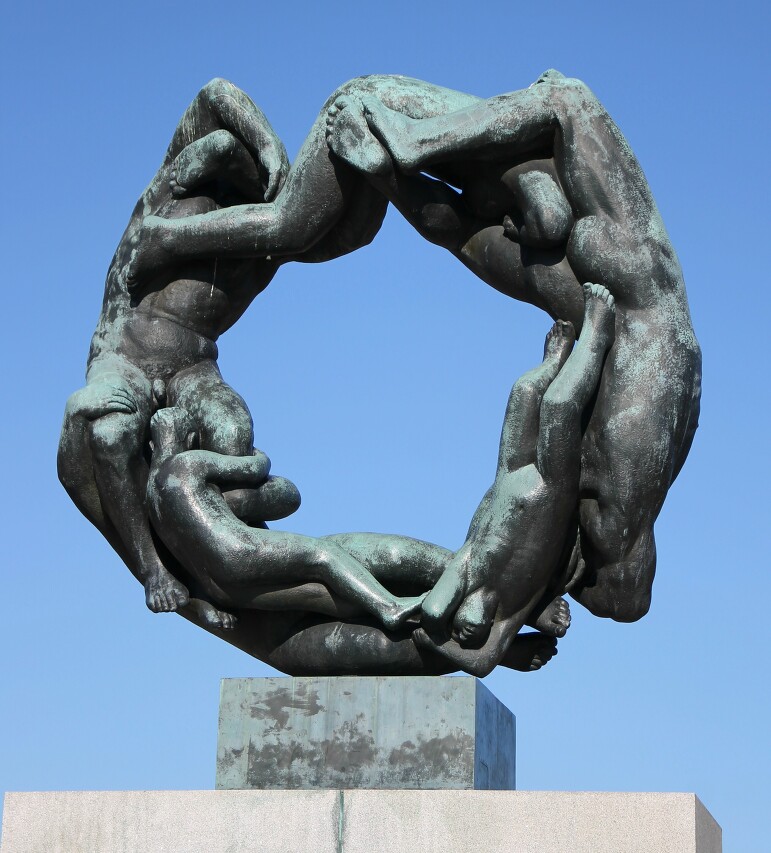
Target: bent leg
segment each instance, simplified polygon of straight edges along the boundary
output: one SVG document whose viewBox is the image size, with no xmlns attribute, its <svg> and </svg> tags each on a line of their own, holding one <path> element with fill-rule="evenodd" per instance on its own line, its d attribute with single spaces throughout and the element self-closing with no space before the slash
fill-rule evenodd
<svg viewBox="0 0 771 853">
<path fill-rule="evenodd" d="M 405 109 L 416 115 L 436 115 L 477 99 L 407 78 L 373 76 L 352 80 L 335 92 L 320 113 L 291 168 L 284 188 L 273 203 L 260 205 L 240 205 L 171 222 L 154 216 L 144 220 L 141 242 L 158 244 L 160 250 L 152 260 L 153 264 L 171 263 L 176 258 L 226 256 L 233 257 L 298 256 L 308 251 L 338 223 L 354 197 L 375 192 L 357 172 L 330 155 L 326 140 L 327 109 L 340 95 L 376 95 L 397 109 Z M 140 255 L 128 272 L 135 279 L 146 270 Z M 384 203 L 373 207 L 369 214 L 379 223 L 386 209 Z M 349 251 L 356 247 L 349 244 L 343 251 Z M 367 228 L 367 243 L 372 237 Z"/>
<path fill-rule="evenodd" d="M 78 509 L 102 534 L 131 570 L 135 571 L 121 538 L 103 507 L 94 474 L 94 459 L 91 451 L 90 434 L 90 415 L 83 411 L 82 398 L 90 390 L 86 388 L 72 394 L 67 402 L 57 455 L 57 465 L 59 480 Z M 94 412 L 94 417 L 101 416 Z"/>
<path fill-rule="evenodd" d="M 365 566 L 380 582 L 389 586 L 412 586 L 421 592 L 431 589 L 438 580 L 453 555 L 449 549 L 423 541 L 393 534 L 347 533 L 322 537 L 322 541 L 333 542 Z"/>
<path fill-rule="evenodd" d="M 192 190 L 213 180 L 224 179 L 240 193 L 247 201 L 260 202 L 263 190 L 258 167 L 247 149 L 233 134 L 226 130 L 217 130 L 191 143 L 183 149 L 173 162 L 170 175 L 170 185 L 173 195 L 178 198 L 184 197 Z"/>
<path fill-rule="evenodd" d="M 694 405 L 700 386 L 700 354 L 692 351 L 676 337 L 662 334 L 660 329 L 638 316 L 633 324 L 628 324 L 611 352 L 583 444 L 580 492 L 580 563 L 583 576 L 570 592 L 596 615 L 629 622 L 642 617 L 648 609 L 656 565 L 654 525 L 682 459 L 682 449 L 691 436 L 698 412 Z M 646 362 L 658 366 L 651 379 L 650 371 L 629 368 Z M 612 432 L 605 426 L 612 422 Z"/>
<path fill-rule="evenodd" d="M 626 531 L 612 531 L 608 510 L 592 518 L 582 500 L 581 515 L 581 559 L 584 563 L 583 572 L 578 582 L 570 591 L 570 595 L 589 610 L 593 615 L 621 622 L 634 622 L 644 617 L 650 608 L 652 589 L 656 567 L 656 550 L 652 519 L 642 525 L 642 531 L 634 538 Z"/>
<path fill-rule="evenodd" d="M 244 92 L 228 81 L 221 78 L 215 78 L 202 88 L 182 117 L 172 138 L 163 164 L 169 168 L 175 159 L 188 145 L 216 131 L 224 130 L 234 135 L 243 145 L 261 174 L 265 200 L 270 201 L 277 195 L 289 170 L 289 163 L 283 143 L 279 140 L 264 114 Z"/>
<path fill-rule="evenodd" d="M 417 121 L 392 110 L 375 99 L 364 100 L 365 114 L 374 134 L 385 146 L 403 171 L 412 172 L 423 170 L 435 163 L 470 157 L 500 161 L 513 156 L 525 155 L 540 147 L 553 145 L 555 161 L 564 189 L 580 217 L 604 213 L 617 222 L 648 222 L 656 208 L 641 169 L 628 144 L 604 108 L 585 84 L 552 71 L 545 74 L 529 88 L 491 98 L 454 112 Z"/>
<path fill-rule="evenodd" d="M 178 373 L 168 385 L 169 406 L 180 407 L 190 415 L 197 430 L 200 448 L 233 457 L 246 457 L 252 453 L 254 440 L 252 418 L 244 399 L 223 380 L 216 361 L 206 360 Z M 223 496 L 237 517 L 252 526 L 264 526 L 264 522 L 285 517 L 296 511 L 300 504 L 299 493 L 294 485 L 282 478 L 274 478 L 270 484 L 265 483 L 256 488 L 231 488 L 223 484 Z"/>
<path fill-rule="evenodd" d="M 89 375 L 89 385 L 99 387 L 108 381 L 132 401 L 133 411 L 112 410 L 88 420 L 87 432 L 92 464 L 93 479 L 103 515 L 110 521 L 122 544 L 118 552 L 138 579 L 144 584 L 147 606 L 155 612 L 173 611 L 187 603 L 187 590 L 169 574 L 156 549 L 149 523 L 145 502 L 148 469 L 144 454 L 147 438 L 147 427 L 151 412 L 151 387 L 149 381 L 135 368 L 127 363 L 122 365 L 122 374 L 117 372 L 119 363 L 114 359 L 108 373 L 100 373 L 93 365 Z"/>
<path fill-rule="evenodd" d="M 544 359 L 541 365 L 522 376 L 512 387 L 503 423 L 497 468 L 499 472 L 509 472 L 536 461 L 536 442 L 539 432 L 540 410 L 543 396 L 570 355 L 576 338 L 571 323 L 557 321 L 547 335 L 544 350 Z"/>
<path fill-rule="evenodd" d="M 243 398 L 224 381 L 215 360 L 206 359 L 178 373 L 168 384 L 168 406 L 181 408 L 191 417 L 199 436 L 199 442 L 202 449 L 230 456 L 251 456 L 253 445 L 253 427 L 251 415 Z"/>
</svg>

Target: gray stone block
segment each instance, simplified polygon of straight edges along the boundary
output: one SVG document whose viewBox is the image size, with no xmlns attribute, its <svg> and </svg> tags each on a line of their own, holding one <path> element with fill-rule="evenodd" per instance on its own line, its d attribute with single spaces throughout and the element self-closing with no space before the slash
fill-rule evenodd
<svg viewBox="0 0 771 853">
<path fill-rule="evenodd" d="M 487 853 L 554 853 L 561 850 L 571 853 L 722 853 L 722 830 L 693 794 L 653 793 L 418 791 L 345 791 L 342 805 L 341 849 L 348 853 L 393 853 L 397 851 L 419 851 L 423 853 L 446 853 L 475 850 Z"/>
<path fill-rule="evenodd" d="M 721 829 L 694 794 L 491 791 L 354 791 L 200 791 L 16 793 L 6 794 L 1 853 L 255 853 L 466 853 L 471 850 L 487 853 L 555 853 L 722 853 Z"/>
<path fill-rule="evenodd" d="M 469 677 L 321 677 L 293 678 L 223 679 L 221 693 L 216 782 L 217 789 L 327 789 L 331 788 L 511 790 L 515 788 L 515 718 L 477 679 Z"/>
<path fill-rule="evenodd" d="M 1 853 L 255 853 L 301 853 L 339 853 L 339 793 L 332 791 L 113 791 L 91 792 L 6 793 Z"/>
</svg>

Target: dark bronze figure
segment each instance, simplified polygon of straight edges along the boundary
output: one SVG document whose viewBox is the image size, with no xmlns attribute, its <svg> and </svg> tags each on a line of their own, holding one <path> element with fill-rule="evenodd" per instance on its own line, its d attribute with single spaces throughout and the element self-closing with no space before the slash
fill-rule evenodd
<svg viewBox="0 0 771 853">
<path fill-rule="evenodd" d="M 689 450 L 698 421 L 700 353 L 690 322 L 681 270 L 640 166 L 611 118 L 585 85 L 549 70 L 531 88 L 485 101 L 408 78 L 376 76 L 349 81 L 328 99 L 292 167 L 263 114 L 233 85 L 218 79 L 204 88 L 183 117 L 159 171 L 137 205 L 108 273 L 103 314 L 92 343 L 86 386 L 68 401 L 59 455 L 60 478 L 80 509 L 99 528 L 145 587 L 147 604 L 155 611 L 174 610 L 282 670 L 295 674 L 488 672 L 499 663 L 526 671 L 545 664 L 570 624 L 566 591 L 595 614 L 631 622 L 648 612 L 656 558 L 652 526 Z M 300 494 L 290 481 L 269 475 L 269 459 L 254 449 L 251 418 L 243 400 L 219 376 L 216 342 L 286 261 L 321 261 L 357 249 L 374 239 L 390 200 L 425 238 L 448 249 L 481 279 L 505 294 L 540 306 L 555 319 L 542 365 L 515 383 L 505 415 L 497 477 L 475 514 L 465 543 L 457 553 L 406 537 L 349 533 L 316 539 L 267 529 L 267 521 L 292 514 Z M 537 633 L 517 634 L 526 623 Z"/>
</svg>

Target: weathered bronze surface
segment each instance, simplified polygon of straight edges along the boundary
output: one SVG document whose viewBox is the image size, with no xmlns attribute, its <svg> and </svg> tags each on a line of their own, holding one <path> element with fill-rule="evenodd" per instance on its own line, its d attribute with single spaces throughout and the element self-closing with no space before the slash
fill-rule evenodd
<svg viewBox="0 0 771 853">
<path fill-rule="evenodd" d="M 215 79 L 199 93 L 180 121 L 160 169 L 138 202 L 107 274 L 103 311 L 90 350 L 86 386 L 68 399 L 59 451 L 59 477 L 79 509 L 100 530 L 144 587 L 147 606 L 157 612 L 175 611 L 255 656 L 293 675 L 489 673 L 498 664 L 529 672 L 549 661 L 570 624 L 567 593 L 597 616 L 632 622 L 648 612 L 656 561 L 653 525 L 687 455 L 698 423 L 702 357 L 690 321 L 682 272 L 641 168 L 616 125 L 585 84 L 551 70 L 526 89 L 485 100 L 403 77 L 371 76 L 350 81 L 328 98 L 291 168 L 282 144 L 259 109 L 233 84 Z M 376 236 L 389 202 L 427 239 L 449 250 L 478 277 L 506 295 L 538 305 L 553 318 L 541 364 L 514 382 L 505 413 L 496 476 L 474 515 L 465 542 L 457 552 L 407 537 L 352 533 L 316 538 L 268 529 L 267 523 L 297 510 L 301 496 L 292 482 L 271 474 L 268 456 L 255 449 L 251 417 L 243 399 L 223 381 L 217 366 L 217 338 L 232 326 L 285 262 L 328 260 L 364 246 Z"/>
</svg>

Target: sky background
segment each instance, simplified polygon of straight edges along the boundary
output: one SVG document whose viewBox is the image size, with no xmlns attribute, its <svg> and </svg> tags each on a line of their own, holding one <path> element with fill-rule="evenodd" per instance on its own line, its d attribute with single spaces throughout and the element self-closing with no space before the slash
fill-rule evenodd
<svg viewBox="0 0 771 853">
<path fill-rule="evenodd" d="M 518 786 L 523 789 L 696 792 L 723 827 L 725 853 L 762 851 L 769 828 L 769 670 L 766 647 L 769 603 L 768 392 L 768 111 L 767 15 L 761 3 L 600 2 L 533 4 L 394 1 L 386 4 L 228 2 L 30 3 L 8 4 L 0 54 L 4 89 L 2 242 L 5 355 L 2 445 L 7 451 L 1 503 L 3 617 L 0 621 L 0 790 L 213 788 L 219 678 L 275 674 L 269 668 L 175 616 L 150 614 L 139 586 L 103 539 L 79 514 L 55 478 L 55 452 L 65 399 L 82 384 L 88 345 L 101 305 L 104 275 L 136 199 L 155 172 L 180 115 L 201 86 L 216 75 L 232 79 L 263 109 L 293 158 L 325 98 L 346 79 L 366 73 L 401 73 L 486 97 L 525 86 L 551 65 L 590 84 L 626 135 L 644 168 L 685 271 L 694 324 L 705 354 L 701 429 L 657 524 L 658 572 L 650 615 L 631 626 L 596 619 L 575 604 L 572 627 L 555 659 L 540 674 L 494 672 L 486 683 L 518 716 Z M 246 399 L 254 415 L 257 445 L 302 489 L 303 507 L 285 526 L 310 535 L 361 529 L 403 533 L 458 548 L 474 508 L 492 479 L 502 413 L 512 380 L 539 361 L 547 315 L 495 293 L 441 250 L 424 242 L 392 210 L 373 245 L 329 264 L 285 266 L 220 345 L 222 374 Z"/>
</svg>

